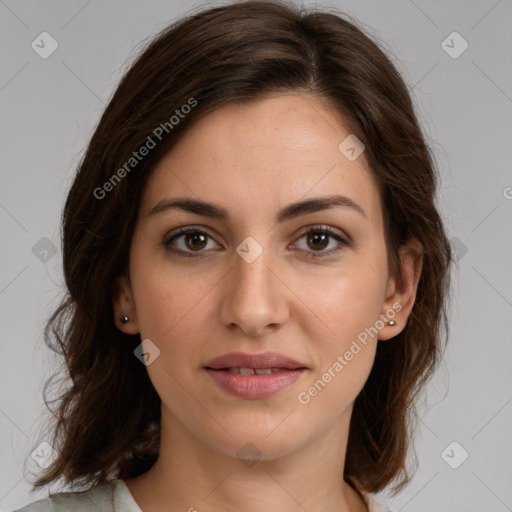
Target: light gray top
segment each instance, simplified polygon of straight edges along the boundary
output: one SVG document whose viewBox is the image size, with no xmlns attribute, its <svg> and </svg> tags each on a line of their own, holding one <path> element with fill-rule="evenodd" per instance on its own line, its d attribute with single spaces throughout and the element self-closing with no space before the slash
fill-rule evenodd
<svg viewBox="0 0 512 512">
<path fill-rule="evenodd" d="M 39 500 L 29 504 L 24 507 L 12 512 L 65 512 L 69 511 L 78 512 L 143 512 L 134 499 L 124 481 L 119 478 L 108 483 L 100 485 L 86 491 L 72 492 L 64 492 L 56 494 L 48 498 Z M 392 512 L 387 506 L 379 501 L 370 494 L 363 494 L 364 497 L 369 507 L 369 512 Z"/>
</svg>

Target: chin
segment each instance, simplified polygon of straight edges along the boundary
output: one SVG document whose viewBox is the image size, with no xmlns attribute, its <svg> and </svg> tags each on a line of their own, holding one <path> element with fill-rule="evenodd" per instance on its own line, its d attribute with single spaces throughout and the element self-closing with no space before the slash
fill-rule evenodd
<svg viewBox="0 0 512 512">
<path fill-rule="evenodd" d="M 231 429 L 227 424 L 226 426 L 232 437 L 227 434 L 217 437 L 208 436 L 204 439 L 211 449 L 229 457 L 238 459 L 250 467 L 258 461 L 270 461 L 278 459 L 291 453 L 300 447 L 301 443 L 297 436 L 297 432 L 290 431 L 289 427 L 285 427 L 279 432 L 279 427 L 275 429 L 262 428 L 246 429 L 243 424 Z"/>
</svg>

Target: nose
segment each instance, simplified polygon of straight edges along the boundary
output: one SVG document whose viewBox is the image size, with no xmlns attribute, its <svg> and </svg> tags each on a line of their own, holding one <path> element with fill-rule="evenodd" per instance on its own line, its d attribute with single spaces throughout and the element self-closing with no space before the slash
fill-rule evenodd
<svg viewBox="0 0 512 512">
<path fill-rule="evenodd" d="M 264 249 L 262 253 L 250 263 L 236 252 L 233 257 L 234 266 L 226 277 L 229 283 L 225 288 L 221 311 L 221 322 L 231 330 L 238 329 L 249 336 L 256 337 L 277 329 L 286 322 L 289 314 L 289 308 L 287 302 L 287 294 L 290 293 L 280 278 L 275 259 L 269 249 Z"/>
</svg>

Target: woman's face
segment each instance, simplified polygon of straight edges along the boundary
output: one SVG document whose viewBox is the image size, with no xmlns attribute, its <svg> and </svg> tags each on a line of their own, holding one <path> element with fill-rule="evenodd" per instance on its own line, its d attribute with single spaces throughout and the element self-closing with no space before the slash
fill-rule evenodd
<svg viewBox="0 0 512 512">
<path fill-rule="evenodd" d="M 405 284 L 400 287 L 388 274 L 382 212 L 377 186 L 362 154 L 354 159 L 361 147 L 351 138 L 340 145 L 351 133 L 318 97 L 287 94 L 248 104 L 229 104 L 196 121 L 170 153 L 160 161 L 145 189 L 130 251 L 130 281 L 120 280 L 123 293 L 115 301 L 117 326 L 126 333 L 140 333 L 147 356 L 147 371 L 162 402 L 162 427 L 168 425 L 222 453 L 235 456 L 254 449 L 262 459 L 272 459 L 303 447 L 320 437 L 347 431 L 352 405 L 371 371 L 378 339 L 389 339 L 402 331 L 410 306 Z M 282 368 L 268 375 L 208 368 L 214 358 L 235 352 L 257 356 L 271 351 L 296 362 L 290 370 L 280 359 L 233 360 L 216 365 Z M 166 207 L 166 201 L 190 201 L 190 208 Z M 341 196 L 330 208 L 322 204 L 323 199 Z M 131 316 L 126 326 L 118 321 L 120 315 Z M 308 207 L 290 206 L 318 199 Z M 381 321 L 395 319 L 397 327 Z M 186 227 L 190 233 L 176 233 Z"/>
</svg>

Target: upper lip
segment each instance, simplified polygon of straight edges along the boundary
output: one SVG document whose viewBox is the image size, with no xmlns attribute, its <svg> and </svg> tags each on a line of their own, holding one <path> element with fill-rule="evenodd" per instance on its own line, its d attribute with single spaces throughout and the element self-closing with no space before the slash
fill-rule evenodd
<svg viewBox="0 0 512 512">
<path fill-rule="evenodd" d="M 219 356 L 206 363 L 205 368 L 215 369 L 234 368 L 248 368 L 259 369 L 274 368 L 297 369 L 307 368 L 306 366 L 299 362 L 276 352 L 266 352 L 258 354 L 245 353 L 241 352 L 234 352 Z"/>
</svg>

